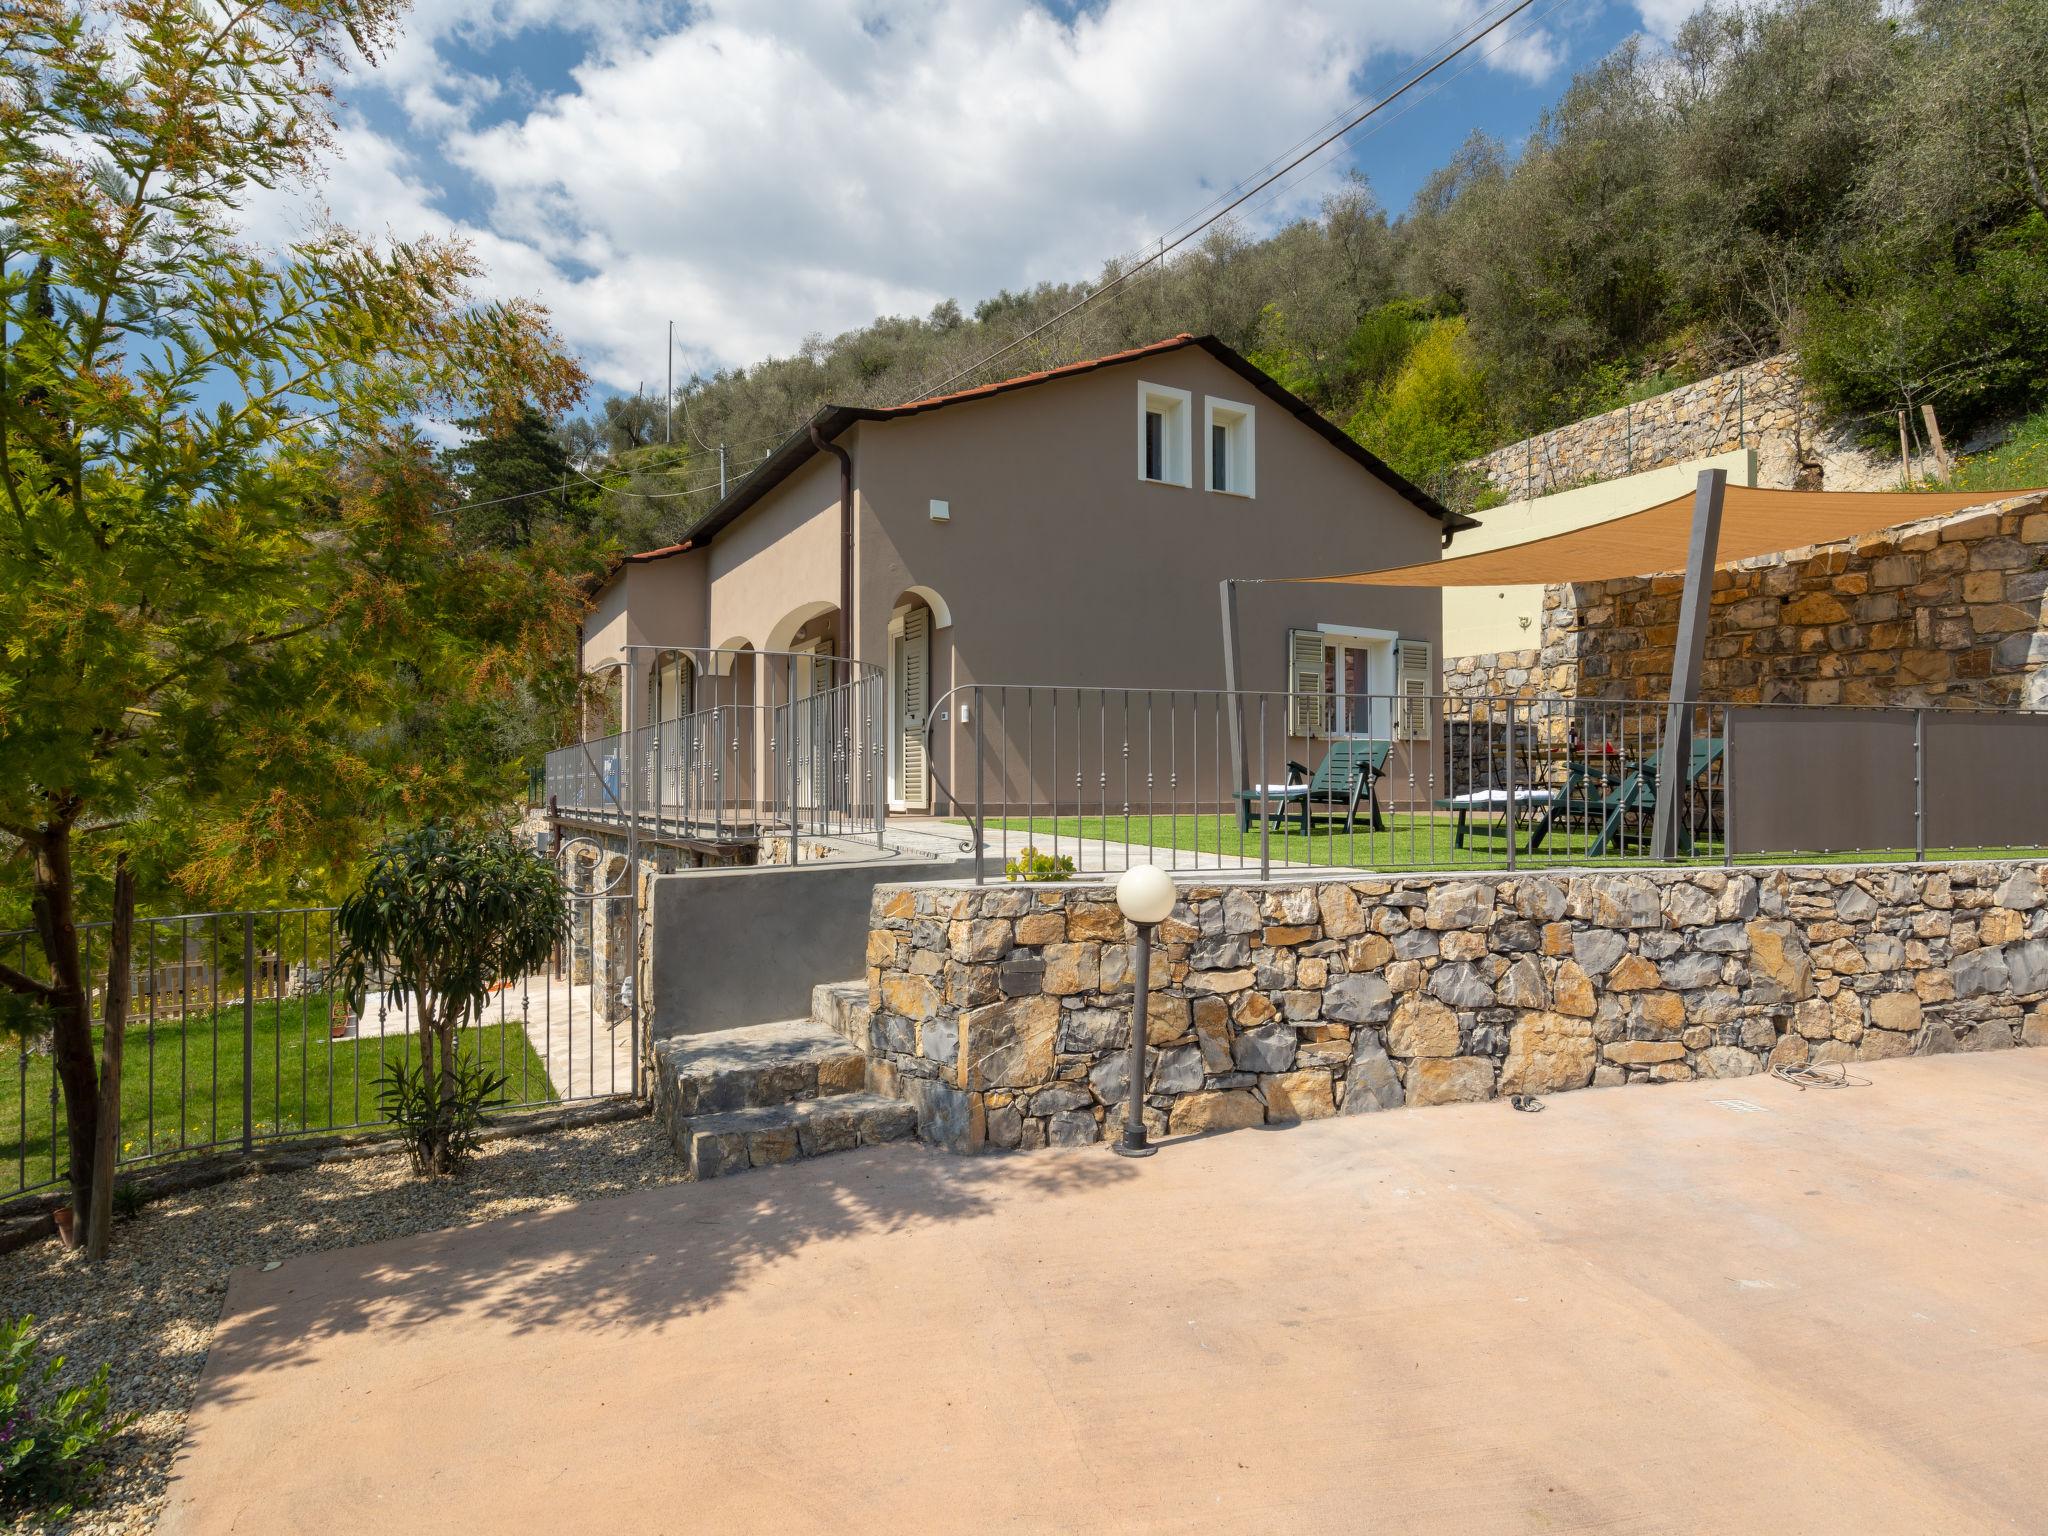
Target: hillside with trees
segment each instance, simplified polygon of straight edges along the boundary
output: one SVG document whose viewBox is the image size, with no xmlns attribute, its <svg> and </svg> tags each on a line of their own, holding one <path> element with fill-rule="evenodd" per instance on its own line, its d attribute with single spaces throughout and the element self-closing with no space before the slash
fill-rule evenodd
<svg viewBox="0 0 2048 1536">
<path fill-rule="evenodd" d="M 2048 5 L 2041 0 L 1789 0 L 1772 8 L 1704 7 L 1666 49 L 1638 38 L 1576 77 L 1518 150 L 1477 135 L 1458 148 L 1402 213 L 1391 214 L 1356 177 L 1307 218 L 1263 238 L 1227 226 L 1028 342 L 1026 333 L 1124 273 L 1114 261 L 1092 278 L 993 295 L 966 312 L 949 300 L 922 317 L 893 316 L 745 368 L 692 379 L 679 389 L 666 447 L 660 398 L 617 398 L 559 429 L 562 452 L 612 491 L 581 485 L 559 513 L 627 547 L 675 538 L 716 501 L 720 443 L 736 476 L 823 402 L 889 403 L 1188 332 L 1211 332 L 1255 359 L 1405 473 L 1452 500 L 1470 497 L 1455 467 L 1491 447 L 1792 346 L 1825 407 L 1851 425 L 1889 433 L 1897 410 L 1934 402 L 1952 436 L 2037 406 L 2048 356 Z"/>
</svg>

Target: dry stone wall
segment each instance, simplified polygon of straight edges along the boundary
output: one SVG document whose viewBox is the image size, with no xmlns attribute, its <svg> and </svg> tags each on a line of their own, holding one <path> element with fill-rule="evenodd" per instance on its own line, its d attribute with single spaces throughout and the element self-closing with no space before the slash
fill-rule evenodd
<svg viewBox="0 0 2048 1536">
<path fill-rule="evenodd" d="M 1771 1067 L 2048 1043 L 2048 864 L 1998 863 L 1731 870 L 1691 869 L 1355 879 L 1326 883 L 1190 885 L 1154 944 L 1147 1119 L 1157 1133 L 1179 1133 L 1594 1086 L 1750 1075 Z M 872 1081 L 916 1103 L 926 1140 L 967 1151 L 1089 1143 L 1113 1132 L 1126 1088 L 1133 934 L 1104 886 L 879 887 L 870 916 L 867 1041 Z"/>
<path fill-rule="evenodd" d="M 2048 504 L 2038 496 L 2005 499 L 1975 510 L 1862 538 L 1741 563 L 1716 573 L 1701 696 L 1719 701 L 1900 706 L 1946 704 L 2048 707 L 2048 630 L 2042 625 L 2048 589 Z M 1668 690 L 1683 578 L 1666 576 L 1551 588 L 1547 594 L 1537 673 L 1547 684 L 1569 679 L 1569 687 L 1545 689 L 1590 698 L 1654 699 Z"/>
<path fill-rule="evenodd" d="M 1598 481 L 1609 480 L 1744 447 L 1755 449 L 1768 460 L 1794 468 L 1818 440 L 1822 421 L 1804 396 L 1793 354 L 1781 354 L 1598 416 L 1590 417 L 1496 450 L 1468 465 L 1510 500 L 1523 500 Z"/>
</svg>

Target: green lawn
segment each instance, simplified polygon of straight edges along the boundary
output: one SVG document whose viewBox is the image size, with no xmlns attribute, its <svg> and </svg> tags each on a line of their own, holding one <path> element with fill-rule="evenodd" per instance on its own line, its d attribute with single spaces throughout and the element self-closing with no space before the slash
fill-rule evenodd
<svg viewBox="0 0 2048 1536">
<path fill-rule="evenodd" d="M 1361 821 L 1355 833 L 1347 833 L 1341 821 L 1315 822 L 1305 838 L 1296 825 L 1272 827 L 1269 844 L 1271 863 L 1384 870 L 1506 870 L 1507 844 L 1496 819 L 1476 822 L 1464 848 L 1457 847 L 1453 817 L 1391 812 L 1385 831 L 1373 833 Z M 1240 831 L 1234 816 L 1210 813 L 1199 816 L 1017 818 L 989 822 L 989 828 L 1029 833 L 1039 853 L 1075 855 L 1083 873 L 1100 869 L 1100 844 L 1146 846 L 1220 857 L 1225 867 L 1257 867 L 1261 853 L 1259 828 Z M 1527 851 L 1528 825 L 1518 830 L 1517 868 L 1579 864 L 1623 865 L 1659 863 L 1637 849 L 1591 857 L 1588 852 L 1597 834 L 1581 827 L 1554 827 L 1534 856 Z M 1741 864 L 1859 862 L 1913 858 L 1912 849 L 1823 854 L 1791 851 L 1777 855 L 1742 855 Z M 1993 849 L 1928 850 L 1928 859 L 2032 856 L 2034 850 Z M 1681 863 L 1721 864 L 1725 854 L 1719 841 L 1708 841 Z M 1075 846 L 1077 840 L 1091 845 L 1084 851 Z"/>
<path fill-rule="evenodd" d="M 153 1031 L 131 1023 L 123 1047 L 122 1158 L 131 1161 L 219 1142 L 238 1143 L 242 1132 L 243 1018 L 239 1002 L 212 1013 L 159 1021 Z M 318 993 L 298 1000 L 263 999 L 256 1004 L 252 1088 L 254 1134 L 260 1138 L 384 1123 L 377 1099 L 386 1061 L 417 1056 L 410 1036 L 337 1040 L 330 1038 L 328 995 Z M 52 1061 L 43 1051 L 26 1053 L 10 1043 L 0 1046 L 0 1197 L 46 1182 L 62 1167 L 61 1154 L 53 1161 L 52 1125 L 61 1125 L 61 1106 L 52 1106 Z M 557 1097 L 547 1071 L 516 1019 L 461 1032 L 462 1048 L 508 1076 L 506 1095 L 511 1102 L 552 1103 Z"/>
</svg>

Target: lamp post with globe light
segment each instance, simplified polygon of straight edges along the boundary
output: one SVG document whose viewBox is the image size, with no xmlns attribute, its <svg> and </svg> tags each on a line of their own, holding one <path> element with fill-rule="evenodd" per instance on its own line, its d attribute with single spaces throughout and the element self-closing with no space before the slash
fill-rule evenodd
<svg viewBox="0 0 2048 1536">
<path fill-rule="evenodd" d="M 1150 956 L 1153 928 L 1170 914 L 1178 896 L 1170 876 L 1153 864 L 1131 866 L 1117 881 L 1116 898 L 1121 911 L 1136 927 L 1134 966 L 1134 992 L 1128 1072 L 1126 1124 L 1121 1138 L 1112 1146 L 1117 1154 L 1130 1157 L 1149 1156 L 1158 1150 L 1147 1142 L 1142 1103 L 1145 1083 Z"/>
</svg>

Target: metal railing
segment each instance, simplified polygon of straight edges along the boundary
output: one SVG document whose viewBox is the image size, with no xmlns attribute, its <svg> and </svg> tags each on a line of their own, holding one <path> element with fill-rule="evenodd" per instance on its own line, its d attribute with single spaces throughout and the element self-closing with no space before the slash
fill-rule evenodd
<svg viewBox="0 0 2048 1536">
<path fill-rule="evenodd" d="M 389 1065 L 418 1060 L 418 1034 L 409 1002 L 373 987 L 361 998 L 342 997 L 330 984 L 338 945 L 332 907 L 137 916 L 131 946 L 131 997 L 124 1040 L 118 1166 L 147 1165 L 209 1152 L 250 1152 L 263 1143 L 386 1127 L 379 1097 Z M 544 973 L 500 982 L 482 1020 L 460 1033 L 463 1052 L 506 1079 L 498 1111 L 625 1095 L 634 1091 L 630 979 L 611 957 L 627 950 L 610 931 L 621 908 L 602 890 L 579 893 L 552 963 Z M 62 1096 L 47 1034 L 0 1041 L 0 1201 L 62 1183 L 69 1177 Z M 108 923 L 79 925 L 96 1061 L 107 983 Z M 47 980 L 48 970 L 33 932 L 0 933 L 0 955 L 26 974 Z"/>
<path fill-rule="evenodd" d="M 550 808 L 599 825 L 632 823 L 643 833 L 714 843 L 753 842 L 768 834 L 787 836 L 791 853 L 804 837 L 883 839 L 887 800 L 885 678 L 877 665 L 814 653 L 676 649 L 653 652 L 654 661 L 627 667 L 627 701 L 640 706 L 626 729 L 552 751 L 545 758 L 545 792 Z M 661 681 L 641 700 L 643 673 Z"/>
<path fill-rule="evenodd" d="M 937 810 L 971 824 L 979 879 L 1000 878 L 1031 849 L 1053 876 L 1113 872 L 1142 861 L 1178 871 L 1501 869 L 1672 861 L 1731 863 L 1793 858 L 1983 856 L 2048 847 L 2048 800 L 2032 782 L 2032 763 L 2048 760 L 2048 714 L 2014 710 L 1852 709 L 1722 703 L 1405 694 L 1333 695 L 985 684 L 957 687 L 936 702 L 927 729 Z"/>
</svg>

